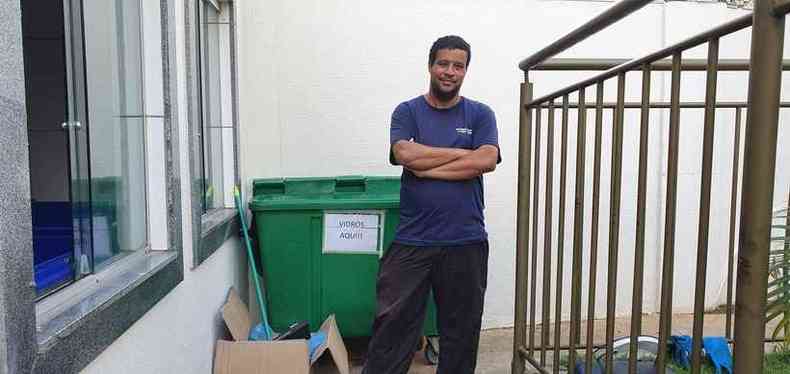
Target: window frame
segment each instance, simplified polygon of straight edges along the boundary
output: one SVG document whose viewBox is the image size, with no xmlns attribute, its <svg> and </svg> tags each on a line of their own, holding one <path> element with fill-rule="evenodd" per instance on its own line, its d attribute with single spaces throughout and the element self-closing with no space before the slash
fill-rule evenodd
<svg viewBox="0 0 790 374">
<path fill-rule="evenodd" d="M 76 373 L 83 369 L 183 280 L 182 221 L 177 94 L 175 18 L 175 0 L 162 0 L 146 9 L 157 12 L 161 29 L 160 45 L 153 48 L 162 52 L 161 65 L 161 87 L 151 87 L 157 92 L 161 91 L 162 111 L 151 116 L 163 117 L 164 153 L 164 173 L 162 182 L 166 199 L 166 248 L 146 250 L 122 260 L 91 276 L 101 286 L 83 289 L 75 283 L 54 294 L 52 298 L 36 302 L 33 274 L 33 257 L 27 140 L 27 121 L 24 114 L 25 98 L 25 85 L 0 85 L 0 114 L 0 124 L 14 130 L 7 136 L 0 137 L 0 148 L 15 154 L 0 169 L 9 178 L 0 180 L 0 190 L 9 192 L 0 204 L 0 223 L 12 229 L 0 232 L 0 318 L 0 358 L 12 372 Z M 0 43 L 8 53 L 9 65 L 0 68 L 24 82 L 21 35 L 21 7 L 19 2 L 13 2 L 7 7 L 0 7 L 0 32 L 10 37 Z M 69 320 L 49 339 L 36 332 L 36 321 L 44 304 L 48 304 L 50 313 Z M 79 304 L 88 307 L 88 311 L 68 316 L 58 310 L 57 299 L 61 291 L 79 301 L 70 301 L 69 305 Z M 121 279 L 133 273 L 133 279 Z"/>
<path fill-rule="evenodd" d="M 228 67 L 219 66 L 230 70 L 228 86 L 230 92 L 220 91 L 220 97 L 229 94 L 231 98 L 230 117 L 232 129 L 232 156 L 233 166 L 231 171 L 235 186 L 240 184 L 239 170 L 238 107 L 237 63 L 236 56 L 237 47 L 235 6 L 231 1 L 199 0 L 186 0 L 185 4 L 187 79 L 187 88 L 189 120 L 189 150 L 192 194 L 191 201 L 192 212 L 193 254 L 191 269 L 197 268 L 214 253 L 227 239 L 238 235 L 240 225 L 236 209 L 228 207 L 204 209 L 204 154 L 202 134 L 204 125 L 203 114 L 203 95 L 201 68 L 201 51 L 197 45 L 200 41 L 198 35 L 201 24 L 197 7 L 206 3 L 220 10 L 219 20 L 223 18 L 221 13 L 227 12 L 228 35 L 220 35 L 220 46 L 224 37 L 228 44 Z"/>
</svg>

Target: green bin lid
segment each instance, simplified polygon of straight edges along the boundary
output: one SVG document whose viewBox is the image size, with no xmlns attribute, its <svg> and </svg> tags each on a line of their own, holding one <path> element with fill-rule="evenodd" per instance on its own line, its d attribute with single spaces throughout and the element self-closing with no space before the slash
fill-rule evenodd
<svg viewBox="0 0 790 374">
<path fill-rule="evenodd" d="M 249 205 L 252 211 L 351 209 L 387 209 L 399 207 L 400 177 L 388 176 L 340 176 L 336 177 L 302 177 L 257 179 L 253 180 L 253 198 Z"/>
</svg>

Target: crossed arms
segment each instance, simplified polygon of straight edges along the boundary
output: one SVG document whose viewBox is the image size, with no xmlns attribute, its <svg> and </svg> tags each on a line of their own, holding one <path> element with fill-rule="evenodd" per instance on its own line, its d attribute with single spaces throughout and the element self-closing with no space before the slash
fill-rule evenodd
<svg viewBox="0 0 790 374">
<path fill-rule="evenodd" d="M 398 163 L 414 173 L 418 177 L 454 181 L 471 179 L 495 170 L 498 157 L 498 148 L 492 145 L 483 145 L 474 150 L 455 148 L 429 147 L 412 141 L 400 140 L 393 145 L 392 149 L 395 159 Z"/>
</svg>

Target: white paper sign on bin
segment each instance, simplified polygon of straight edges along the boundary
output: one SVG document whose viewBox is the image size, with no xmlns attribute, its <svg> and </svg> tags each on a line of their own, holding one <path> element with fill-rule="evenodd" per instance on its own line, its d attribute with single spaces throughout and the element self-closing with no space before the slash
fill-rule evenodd
<svg viewBox="0 0 790 374">
<path fill-rule="evenodd" d="M 381 250 L 382 231 L 384 214 L 379 211 L 358 211 L 354 212 L 324 212 L 324 228 L 323 253 L 380 254 Z"/>
</svg>

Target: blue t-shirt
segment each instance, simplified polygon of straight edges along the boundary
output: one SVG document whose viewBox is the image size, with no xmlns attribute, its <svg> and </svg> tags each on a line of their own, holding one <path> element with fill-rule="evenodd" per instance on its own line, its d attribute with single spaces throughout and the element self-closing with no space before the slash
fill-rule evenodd
<svg viewBox="0 0 790 374">
<path fill-rule="evenodd" d="M 404 168 L 401 179 L 400 204 L 400 222 L 393 241 L 406 245 L 421 246 L 446 246 L 468 244 L 487 240 L 483 214 L 484 205 L 482 176 L 462 181 L 448 181 L 426 178 L 419 178 Z M 392 116 L 390 135 L 391 145 L 400 140 L 412 140 L 425 146 L 460 148 L 474 150 L 483 145 L 493 145 L 498 147 L 498 137 L 494 112 L 486 105 L 463 97 L 455 106 L 445 109 L 437 109 L 429 105 L 423 95 L 397 105 Z M 391 153 L 391 163 L 395 163 Z"/>
</svg>

